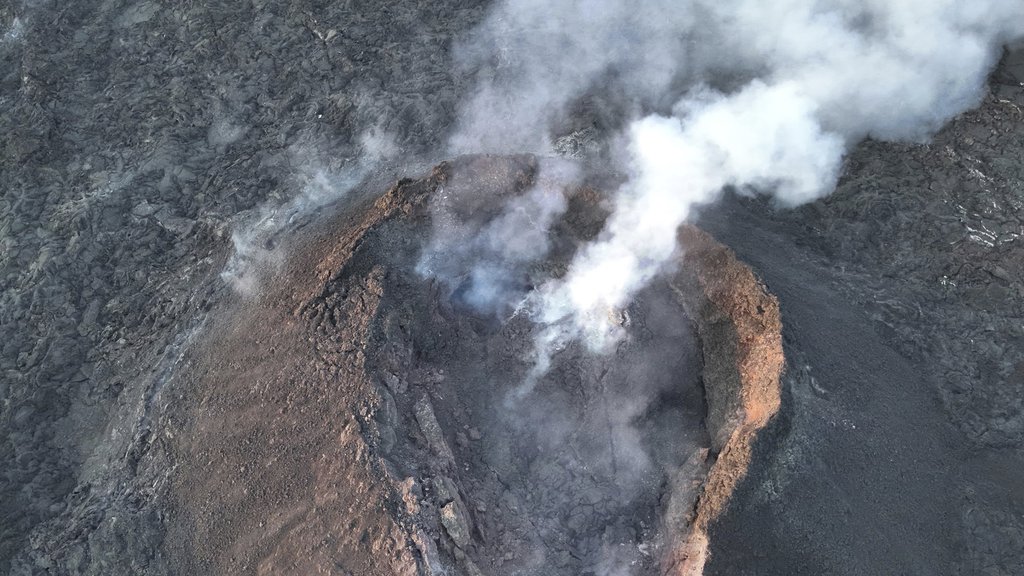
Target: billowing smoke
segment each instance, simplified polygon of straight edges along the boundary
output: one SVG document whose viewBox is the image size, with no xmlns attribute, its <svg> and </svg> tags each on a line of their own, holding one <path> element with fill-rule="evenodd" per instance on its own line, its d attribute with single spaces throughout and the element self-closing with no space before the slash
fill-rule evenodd
<svg viewBox="0 0 1024 576">
<path fill-rule="evenodd" d="M 560 325 L 569 319 L 572 331 L 582 331 L 594 347 L 601 350 L 616 340 L 621 330 L 613 313 L 627 304 L 630 297 L 661 271 L 677 252 L 676 232 L 695 206 L 713 200 L 726 186 L 774 193 L 781 201 L 793 203 L 809 200 L 832 189 L 844 150 L 842 137 L 823 130 L 813 117 L 813 108 L 792 84 L 769 85 L 756 80 L 741 91 L 729 96 L 703 92 L 684 103 L 688 110 L 680 110 L 682 118 L 653 116 L 634 122 L 629 128 L 630 152 L 634 163 L 630 181 L 619 191 L 614 210 L 599 239 L 579 252 L 567 277 L 543 287 L 539 317 L 546 325 Z"/>
<path fill-rule="evenodd" d="M 604 349 L 621 335 L 617 313 L 641 287 L 663 271 L 677 253 L 676 231 L 698 205 L 712 201 L 729 188 L 745 194 L 769 194 L 785 206 L 817 199 L 833 190 L 847 148 L 865 138 L 922 141 L 955 115 L 980 102 L 987 76 L 1005 44 L 1024 35 L 1024 4 L 1018 0 L 785 0 L 781 2 L 701 0 L 641 3 L 618 0 L 561 3 L 532 0 L 506 0 L 497 6 L 487 23 L 461 48 L 466 64 L 477 68 L 480 82 L 451 141 L 453 149 L 550 151 L 580 127 L 578 109 L 589 110 L 605 132 L 606 146 L 629 180 L 616 192 L 612 214 L 599 238 L 579 251 L 567 275 L 542 286 L 531 295 L 531 308 L 544 328 L 538 337 L 538 373 L 543 373 L 550 354 L 568 340 L 583 336 L 594 349 Z"/>
</svg>

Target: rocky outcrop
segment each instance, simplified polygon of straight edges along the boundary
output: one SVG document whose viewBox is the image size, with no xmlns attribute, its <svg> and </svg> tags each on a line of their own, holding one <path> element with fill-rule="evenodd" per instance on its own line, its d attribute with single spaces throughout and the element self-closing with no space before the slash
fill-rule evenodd
<svg viewBox="0 0 1024 576">
<path fill-rule="evenodd" d="M 686 226 L 680 230 L 679 239 L 684 251 L 682 271 L 676 279 L 677 292 L 693 315 L 700 336 L 704 362 L 703 378 L 708 407 L 707 423 L 716 457 L 709 470 L 697 503 L 688 539 L 670 550 L 665 573 L 688 576 L 702 573 L 708 546 L 707 528 L 726 508 L 737 484 L 745 475 L 750 464 L 752 445 L 758 432 L 779 409 L 781 396 L 781 376 L 785 362 L 782 345 L 779 303 L 745 264 L 739 261 L 733 252 L 696 227 Z"/>
</svg>

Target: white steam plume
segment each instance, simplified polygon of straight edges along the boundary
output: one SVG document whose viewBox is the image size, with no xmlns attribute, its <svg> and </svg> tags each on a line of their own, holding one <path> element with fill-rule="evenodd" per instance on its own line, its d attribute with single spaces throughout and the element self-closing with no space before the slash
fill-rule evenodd
<svg viewBox="0 0 1024 576">
<path fill-rule="evenodd" d="M 630 151 L 635 163 L 630 181 L 618 192 L 615 208 L 600 237 L 577 255 L 567 276 L 544 287 L 541 298 L 539 319 L 545 324 L 584 333 L 593 347 L 601 350 L 618 339 L 620 329 L 612 313 L 626 306 L 632 295 L 650 281 L 677 252 L 676 232 L 696 205 L 711 201 L 727 186 L 773 191 L 780 199 L 793 203 L 812 199 L 832 188 L 843 152 L 843 141 L 837 135 L 825 132 L 813 118 L 813 108 L 792 84 L 767 85 L 757 81 L 732 96 L 708 94 L 688 103 L 687 121 L 654 115 L 631 124 L 629 132 Z"/>
<path fill-rule="evenodd" d="M 662 101 L 670 91 L 670 86 L 686 66 L 686 33 L 694 23 L 690 5 L 674 0 L 654 0 L 646 2 L 627 2 L 623 0 L 561 3 L 544 0 L 514 0 L 499 2 L 488 19 L 469 39 L 456 46 L 456 59 L 464 68 L 478 70 L 478 84 L 462 111 L 456 130 L 449 141 L 452 153 L 500 152 L 551 152 L 553 141 L 551 130 L 566 120 L 573 102 L 600 83 L 604 92 L 622 94 L 625 107 L 635 109 Z"/>
<path fill-rule="evenodd" d="M 482 67 L 481 82 L 452 140 L 453 149 L 520 147 L 546 153 L 576 101 L 615 101 L 625 112 L 646 110 L 623 120 L 628 146 L 621 160 L 630 180 L 616 193 L 613 212 L 598 239 L 578 253 L 567 275 L 542 287 L 532 298 L 537 317 L 547 327 L 538 337 L 541 374 L 552 351 L 567 340 L 583 335 L 595 349 L 605 348 L 620 335 L 613 314 L 672 260 L 676 250 L 676 231 L 697 205 L 715 200 L 728 187 L 744 193 L 771 194 L 783 206 L 816 200 L 833 189 L 846 149 L 863 138 L 923 140 L 956 115 L 980 101 L 987 76 L 1005 44 L 1024 36 L 1024 2 L 1017 0 L 787 0 L 769 3 L 755 0 L 633 3 L 620 0 L 563 3 L 505 0 L 466 50 L 491 57 L 465 59 Z"/>
<path fill-rule="evenodd" d="M 469 197 L 487 194 L 472 177 L 456 172 L 444 188 L 438 191 L 431 205 L 433 231 L 431 243 L 424 251 L 417 266 L 419 274 L 440 279 L 458 293 L 459 301 L 479 311 L 505 317 L 528 292 L 529 266 L 547 256 L 550 249 L 549 229 L 567 208 L 565 190 L 577 182 L 580 175 L 577 165 L 568 161 L 549 158 L 541 161 L 532 187 L 504 203 L 501 212 L 490 218 L 482 218 L 470 210 L 468 216 L 464 205 Z"/>
</svg>

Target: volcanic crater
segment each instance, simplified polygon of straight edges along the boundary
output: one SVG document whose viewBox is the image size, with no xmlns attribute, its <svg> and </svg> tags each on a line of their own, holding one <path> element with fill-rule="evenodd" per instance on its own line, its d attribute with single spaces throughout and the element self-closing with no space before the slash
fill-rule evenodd
<svg viewBox="0 0 1024 576">
<path fill-rule="evenodd" d="M 493 218 L 506 202 L 536 185 L 541 161 L 532 156 L 467 156 L 439 165 L 421 179 L 400 181 L 382 195 L 325 215 L 289 246 L 285 265 L 268 272 L 257 294 L 239 298 L 210 331 L 201 358 L 188 369 L 197 402 L 181 412 L 183 434 L 171 440 L 180 468 L 173 487 L 167 551 L 184 571 L 209 573 L 474 574 L 700 574 L 707 552 L 707 527 L 727 505 L 736 483 L 745 475 L 753 439 L 778 408 L 783 360 L 778 303 L 747 267 L 709 235 L 694 227 L 680 229 L 681 265 L 643 290 L 628 308 L 608 316 L 628 333 L 612 352 L 597 354 L 574 342 L 555 353 L 550 370 L 525 392 L 521 386 L 534 364 L 533 340 L 539 326 L 525 314 L 483 312 L 465 303 L 465 283 L 440 281 L 416 271 L 432 226 L 432 204 L 441 192 L 473 218 Z M 586 182 L 565 189 L 568 209 L 552 228 L 550 257 L 530 266 L 525 284 L 563 275 L 576 248 L 597 235 L 607 214 L 599 186 Z"/>
</svg>

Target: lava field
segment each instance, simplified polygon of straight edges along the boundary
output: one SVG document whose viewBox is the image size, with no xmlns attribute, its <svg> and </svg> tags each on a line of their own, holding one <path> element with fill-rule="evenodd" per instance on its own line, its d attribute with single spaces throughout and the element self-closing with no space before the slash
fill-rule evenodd
<svg viewBox="0 0 1024 576">
<path fill-rule="evenodd" d="M 725 34 L 746 21 L 708 2 L 632 4 L 605 0 L 586 8 L 510 0 L 224 2 L 11 0 L 0 9 L 0 574 L 262 574 L 566 576 L 908 574 L 1013 576 L 1024 567 L 1024 14 L 1012 0 L 978 0 L 1009 15 L 990 36 L 963 32 L 980 56 L 958 44 L 911 51 L 936 67 L 916 74 L 896 103 L 871 100 L 890 86 L 886 76 L 837 98 L 846 107 L 796 106 L 815 90 L 772 90 L 805 56 L 784 50 L 790 29 Z M 902 41 L 896 9 L 831 2 L 836 17 L 807 20 L 882 44 Z M 708 195 L 651 210 L 648 195 L 679 169 L 712 166 Z M 974 91 L 934 118 L 914 106 L 957 90 Z M 803 161 L 825 174 L 829 189 L 809 194 Z M 927 125 L 920 135 L 896 135 L 904 114 Z M 697 160 L 664 159 L 680 137 Z M 844 51 L 813 48 L 813 63 Z M 757 117 L 760 96 L 778 106 Z M 893 3 L 932 17 L 930 7 Z M 776 145 L 768 160 L 743 162 Z"/>
</svg>

